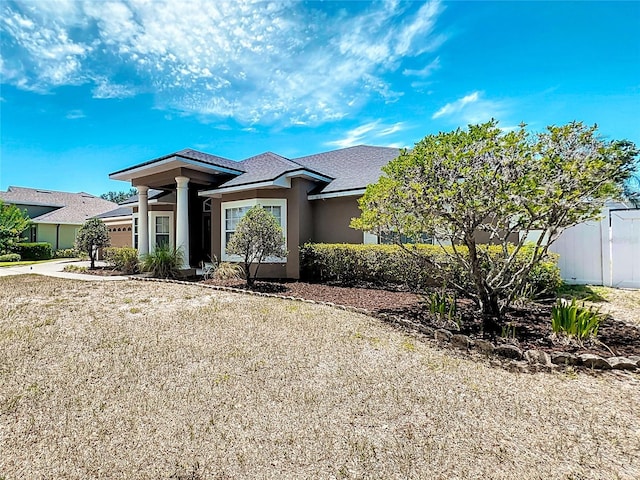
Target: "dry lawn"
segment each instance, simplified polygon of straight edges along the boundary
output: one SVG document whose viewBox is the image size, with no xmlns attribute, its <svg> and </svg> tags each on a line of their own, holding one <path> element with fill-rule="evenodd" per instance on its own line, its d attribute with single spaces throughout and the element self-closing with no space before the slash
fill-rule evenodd
<svg viewBox="0 0 640 480">
<path fill-rule="evenodd" d="M 631 479 L 640 478 L 640 377 L 636 374 L 591 373 L 517 374 L 441 350 L 365 316 L 314 305 L 212 291 L 193 286 L 136 282 L 91 283 L 29 276 L 0 278 L 0 478 L 17 479 L 150 478 L 154 479 L 257 478 L 360 478 Z"/>
</svg>

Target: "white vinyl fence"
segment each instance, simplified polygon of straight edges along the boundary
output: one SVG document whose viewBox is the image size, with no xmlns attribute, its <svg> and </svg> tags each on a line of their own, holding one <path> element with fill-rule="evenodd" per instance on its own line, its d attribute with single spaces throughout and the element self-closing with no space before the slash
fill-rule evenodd
<svg viewBox="0 0 640 480">
<path fill-rule="evenodd" d="M 599 221 L 586 222 L 567 229 L 549 249 L 560 255 L 559 264 L 562 278 L 568 283 L 602 285 L 626 288 L 640 288 L 640 209 L 627 208 L 618 205 L 606 207 L 603 211 L 603 218 Z"/>
</svg>

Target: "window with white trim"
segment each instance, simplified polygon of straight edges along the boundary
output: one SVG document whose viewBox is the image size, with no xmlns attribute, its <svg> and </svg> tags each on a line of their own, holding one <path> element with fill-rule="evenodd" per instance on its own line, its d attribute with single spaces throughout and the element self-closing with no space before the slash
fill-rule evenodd
<svg viewBox="0 0 640 480">
<path fill-rule="evenodd" d="M 168 246 L 170 243 L 170 220 L 169 216 L 161 216 L 159 215 L 155 217 L 155 243 L 156 247 L 163 246 Z"/>
<path fill-rule="evenodd" d="M 152 249 L 160 245 L 167 245 L 173 249 L 175 240 L 174 225 L 174 213 L 165 211 L 148 211 L 148 226 L 149 244 Z M 135 249 L 139 249 L 139 214 L 134 212 L 133 217 L 132 241 Z"/>
<path fill-rule="evenodd" d="M 256 205 L 260 205 L 275 217 L 282 229 L 286 244 L 287 233 L 286 226 L 286 199 L 263 199 L 255 199 L 221 203 L 221 241 L 222 259 L 226 261 L 239 261 L 240 257 L 236 255 L 228 255 L 226 252 L 226 245 L 235 231 L 239 222 L 249 209 Z M 286 263 L 286 258 L 270 258 L 266 260 L 271 263 Z"/>
</svg>

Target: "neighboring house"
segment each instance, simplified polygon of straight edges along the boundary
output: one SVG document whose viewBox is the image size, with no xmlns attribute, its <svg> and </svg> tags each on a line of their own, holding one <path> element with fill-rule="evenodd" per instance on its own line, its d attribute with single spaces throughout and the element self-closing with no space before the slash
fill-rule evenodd
<svg viewBox="0 0 640 480">
<path fill-rule="evenodd" d="M 283 229 L 289 254 L 286 259 L 275 259 L 260 270 L 263 277 L 299 278 L 299 246 L 307 242 L 346 243 L 377 243 L 377 237 L 349 228 L 350 219 L 359 215 L 358 201 L 368 184 L 376 182 L 381 174 L 381 168 L 400 154 L 397 148 L 357 146 L 293 159 L 268 152 L 238 162 L 193 150 L 187 149 L 109 174 L 111 179 L 129 181 L 140 193 L 120 205 L 132 207 L 132 243 L 143 254 L 163 243 L 182 248 L 185 254 L 185 269 L 211 257 L 226 261 L 240 260 L 226 253 L 226 244 L 245 212 L 253 205 L 261 205 L 274 215 Z"/>
<path fill-rule="evenodd" d="M 26 211 L 31 220 L 31 226 L 23 235 L 31 242 L 46 242 L 51 244 L 53 250 L 72 248 L 78 231 L 84 222 L 90 218 L 118 207 L 117 204 L 83 192 L 73 193 L 10 186 L 6 192 L 0 192 L 0 199 L 6 203 L 15 205 L 22 210 Z"/>
</svg>

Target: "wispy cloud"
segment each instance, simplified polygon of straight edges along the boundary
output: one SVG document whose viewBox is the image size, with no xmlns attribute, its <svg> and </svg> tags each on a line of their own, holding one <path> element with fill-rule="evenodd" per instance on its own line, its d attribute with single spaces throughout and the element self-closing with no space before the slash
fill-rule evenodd
<svg viewBox="0 0 640 480">
<path fill-rule="evenodd" d="M 66 119 L 72 120 L 79 119 L 87 117 L 86 116 L 82 110 L 75 109 L 77 110 L 72 110 L 68 112 L 65 116 Z"/>
<path fill-rule="evenodd" d="M 453 123 L 477 123 L 488 120 L 492 118 L 500 118 L 506 113 L 507 107 L 507 103 L 503 101 L 490 100 L 485 98 L 483 92 L 476 91 L 472 93 L 446 104 L 432 115 L 432 119 L 447 118 Z"/>
<path fill-rule="evenodd" d="M 401 122 L 391 125 L 382 125 L 379 120 L 367 123 L 354 128 L 347 132 L 346 136 L 337 140 L 327 142 L 326 145 L 344 148 L 367 143 L 371 140 L 382 137 L 386 137 L 402 130 L 404 124 Z M 375 143 L 379 145 L 379 141 Z"/>
<path fill-rule="evenodd" d="M 446 38 L 437 32 L 437 22 L 444 7 L 440 1 L 433 0 L 421 5 L 393 1 L 345 4 L 344 8 L 319 10 L 314 4 L 286 0 L 268 3 L 249 0 L 222 3 L 200 0 L 177 2 L 171 0 L 90 2 L 70 0 L 55 0 L 35 4 L 10 2 L 0 7 L 0 33 L 3 37 L 3 57 L 0 68 L 3 81 L 23 89 L 46 93 L 61 85 L 89 85 L 95 98 L 122 98 L 144 93 L 153 93 L 158 108 L 190 114 L 233 118 L 245 124 L 266 123 L 316 124 L 342 118 L 375 96 L 391 103 L 404 94 L 387 81 L 388 73 L 398 71 L 406 59 L 415 59 L 437 48 Z"/>
<path fill-rule="evenodd" d="M 440 57 L 436 57 L 434 60 L 421 69 L 406 69 L 403 71 L 403 75 L 408 76 L 428 77 L 441 67 L 440 61 Z"/>
</svg>

